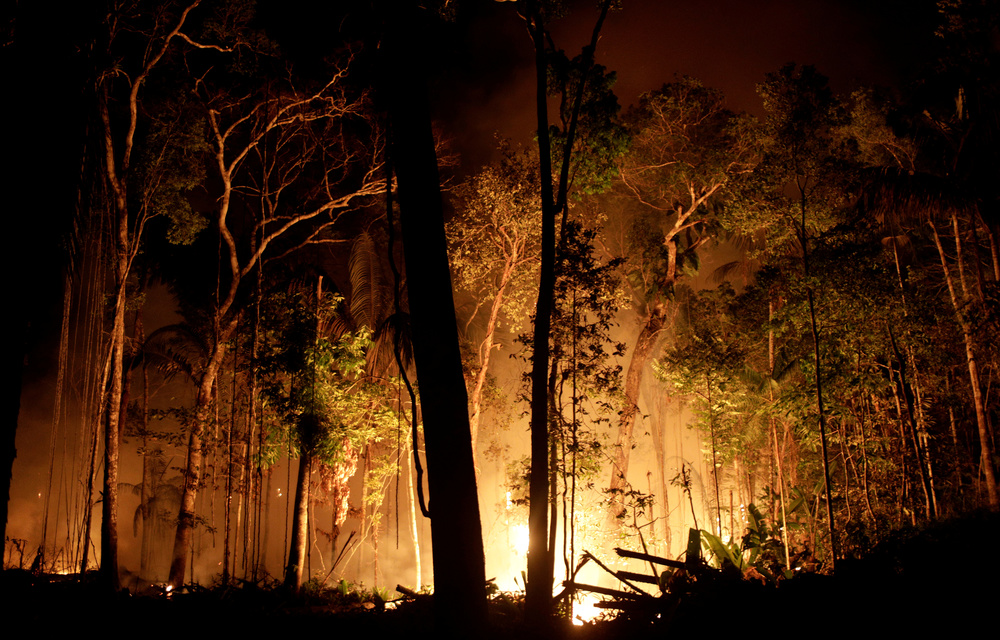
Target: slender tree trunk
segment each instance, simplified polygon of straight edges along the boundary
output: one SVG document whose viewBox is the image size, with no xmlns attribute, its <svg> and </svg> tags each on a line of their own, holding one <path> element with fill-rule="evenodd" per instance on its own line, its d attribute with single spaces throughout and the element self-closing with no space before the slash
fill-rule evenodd
<svg viewBox="0 0 1000 640">
<path fill-rule="evenodd" d="M 925 517 L 931 519 L 936 516 L 934 512 L 931 495 L 931 491 L 923 451 L 918 439 L 913 397 L 909 390 L 905 370 L 906 364 L 896 342 L 891 326 L 889 326 L 888 331 L 893 354 L 898 364 L 897 368 L 890 366 L 895 396 L 901 424 L 907 427 L 909 438 L 913 448 L 925 501 Z M 900 405 L 900 396 L 904 399 L 905 405 Z"/>
<path fill-rule="evenodd" d="M 838 549 L 832 503 L 826 423 L 822 393 L 820 356 L 819 337 L 816 318 L 814 296 L 811 286 L 807 291 L 810 315 L 810 321 L 814 348 L 815 372 L 816 380 L 815 384 L 817 407 L 820 431 L 823 460 L 824 476 L 828 525 L 828 531 L 831 541 L 831 566 L 835 572 L 836 568 Z"/>
<path fill-rule="evenodd" d="M 94 504 L 93 495 L 93 488 L 96 471 L 96 459 L 101 430 L 99 422 L 95 422 L 92 428 L 86 490 L 84 498 L 84 520 L 81 532 L 81 543 L 82 549 L 80 569 L 80 573 L 85 573 L 89 567 L 89 552 L 91 540 L 92 518 Z"/>
<path fill-rule="evenodd" d="M 710 379 L 706 374 L 706 395 L 709 415 L 710 437 L 713 470 L 712 471 L 717 511 L 716 526 L 712 531 L 721 538 L 722 534 L 721 505 L 719 477 L 720 466 L 717 460 L 717 451 L 715 435 L 714 416 L 714 412 L 712 407 L 711 388 L 711 383 Z"/>
<path fill-rule="evenodd" d="M 548 415 L 547 383 L 549 360 L 549 339 L 555 280 L 555 217 L 561 210 L 565 219 L 571 158 L 586 82 L 578 83 L 564 143 L 557 193 L 552 192 L 553 177 L 547 103 L 547 35 L 540 1 L 526 2 L 524 14 L 535 51 L 537 136 L 539 149 L 542 215 L 541 259 L 539 286 L 532 347 L 531 394 L 531 468 L 529 480 L 529 543 L 525 610 L 526 620 L 541 630 L 547 623 L 552 611 L 552 588 L 553 576 L 548 559 L 547 539 L 548 475 Z M 582 50 L 582 77 L 586 77 L 592 65 L 600 32 L 611 3 L 607 0 L 600 4 L 600 14 L 593 30 L 590 44 Z"/>
<path fill-rule="evenodd" d="M 475 382 L 469 399 L 471 411 L 470 418 L 470 428 L 473 451 L 474 463 L 478 480 L 479 474 L 478 455 L 477 451 L 478 443 L 478 436 L 481 413 L 482 398 L 488 374 L 488 368 L 494 348 L 498 346 L 494 344 L 495 335 L 499 320 L 500 312 L 503 306 L 506 290 L 512 276 L 513 266 L 517 259 L 516 252 L 506 261 L 500 284 L 492 302 L 486 329 L 486 334 L 479 348 L 480 358 L 480 368 L 476 375 Z"/>
<path fill-rule="evenodd" d="M 414 549 L 414 564 L 415 586 L 418 591 L 423 585 L 422 579 L 421 556 L 417 520 L 417 509 L 413 478 L 414 473 L 412 471 L 407 474 L 407 490 L 409 509 L 409 526 Z M 407 455 L 410 460 L 410 464 L 412 467 L 412 456 Z"/>
<path fill-rule="evenodd" d="M 930 220 L 930 224 L 950 297 L 963 337 L 969 374 L 972 397 L 976 415 L 981 450 L 980 457 L 987 488 L 989 508 L 995 511 L 1000 510 L 1000 501 L 992 461 L 992 447 L 979 378 L 979 369 L 974 349 L 974 341 L 970 324 L 966 318 L 964 305 L 959 301 L 941 241 L 935 223 Z"/>
<path fill-rule="evenodd" d="M 306 552 L 308 528 L 308 508 L 307 493 L 312 460 L 311 456 L 307 451 L 303 451 L 300 457 L 295 492 L 291 538 L 284 582 L 284 587 L 297 591 L 301 588 L 303 572 L 306 560 Z"/>
<path fill-rule="evenodd" d="M 775 308 L 775 301 L 769 297 L 768 307 L 768 396 L 770 404 L 769 411 L 769 423 L 779 490 L 778 491 L 781 513 L 781 530 L 786 570 L 791 570 L 787 517 L 785 494 L 787 484 L 785 480 L 784 467 L 784 447 L 779 446 L 776 424 L 774 413 L 775 396 L 774 398 L 776 365 L 775 354 L 775 336 L 772 324 Z"/>
<path fill-rule="evenodd" d="M 236 426 L 236 402 L 237 390 L 236 386 L 237 370 L 237 352 L 234 350 L 233 361 L 229 422 L 226 431 L 226 461 L 225 465 L 226 473 L 225 481 L 224 526 L 222 585 L 228 585 L 230 578 L 231 534 L 232 524 L 231 520 L 233 491 L 234 457 L 233 432 Z M 238 532 L 238 522 L 236 526 Z"/>
<path fill-rule="evenodd" d="M 529 31 L 534 42 L 536 70 L 536 114 L 539 152 L 542 211 L 539 293 L 536 304 L 532 348 L 530 421 L 529 534 L 525 614 L 529 623 L 541 627 L 546 624 L 551 613 L 552 574 L 548 569 L 548 502 L 549 498 L 548 437 L 548 411 L 547 384 L 549 360 L 549 341 L 554 285 L 556 204 L 552 189 L 551 149 L 548 128 L 547 99 L 547 68 L 545 30 L 539 5 L 533 1 L 528 7 Z"/>
<path fill-rule="evenodd" d="M 168 582 L 173 589 L 178 589 L 183 585 L 187 566 L 188 556 L 191 551 L 195 523 L 196 503 L 201 477 L 203 453 L 202 448 L 202 438 L 204 426 L 208 421 L 211 404 L 214 373 L 210 376 L 205 375 L 200 386 L 196 402 L 195 419 L 190 432 L 179 515 L 173 549 L 173 553 Z"/>
</svg>

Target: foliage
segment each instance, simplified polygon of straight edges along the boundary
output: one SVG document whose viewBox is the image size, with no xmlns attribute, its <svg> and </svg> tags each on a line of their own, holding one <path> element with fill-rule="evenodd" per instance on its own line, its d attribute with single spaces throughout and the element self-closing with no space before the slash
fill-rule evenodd
<svg viewBox="0 0 1000 640">
<path fill-rule="evenodd" d="M 628 132 L 618 119 L 620 108 L 613 87 L 617 79 L 616 73 L 598 64 L 590 65 L 583 79 L 584 54 L 580 54 L 570 61 L 563 50 L 553 51 L 548 52 L 548 71 L 547 86 L 550 96 L 559 97 L 559 125 L 550 124 L 550 138 L 552 142 L 553 167 L 561 167 L 572 114 L 573 103 L 582 77 L 585 85 L 575 136 L 569 173 L 569 190 L 577 198 L 601 193 L 609 189 L 616 174 L 616 165 L 627 151 L 629 143 Z"/>
<path fill-rule="evenodd" d="M 732 178 L 745 172 L 754 159 L 754 132 L 747 119 L 726 110 L 721 92 L 704 86 L 693 78 L 683 77 L 641 97 L 639 105 L 626 115 L 633 141 L 631 148 L 620 164 L 620 193 L 627 207 L 622 213 L 626 218 L 621 254 L 627 258 L 625 267 L 637 307 L 652 307 L 659 301 L 673 299 L 675 283 L 683 276 L 692 274 L 699 268 L 698 252 L 714 237 L 719 210 L 713 204 L 716 196 Z"/>
<path fill-rule="evenodd" d="M 475 318 L 483 305 L 501 295 L 500 320 L 512 330 L 518 329 L 534 304 L 541 225 L 537 159 L 527 151 L 512 148 L 508 142 L 499 140 L 500 159 L 496 165 L 487 167 L 455 190 L 456 215 L 447 225 L 450 263 L 454 274 L 454 286 L 457 291 L 470 293 L 476 302 L 476 308 L 469 319 Z"/>
<path fill-rule="evenodd" d="M 371 345 L 371 330 L 364 327 L 334 340 L 322 336 L 322 328 L 331 322 L 343 300 L 338 296 L 326 294 L 318 301 L 309 299 L 309 294 L 298 288 L 283 294 L 272 295 L 268 302 L 273 312 L 266 316 L 271 324 L 267 334 L 271 337 L 261 358 L 265 379 L 266 407 L 277 423 L 291 429 L 289 442 L 294 449 L 307 450 L 317 459 L 326 464 L 335 464 L 343 458 L 345 449 L 361 451 L 370 440 L 379 440 L 395 426 L 395 414 L 390 410 L 386 387 L 366 376 L 366 353 Z"/>
</svg>

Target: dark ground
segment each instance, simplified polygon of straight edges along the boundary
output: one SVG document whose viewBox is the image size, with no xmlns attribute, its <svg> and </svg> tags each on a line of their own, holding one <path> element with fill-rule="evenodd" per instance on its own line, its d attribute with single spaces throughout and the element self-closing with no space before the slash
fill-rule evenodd
<svg viewBox="0 0 1000 640">
<path fill-rule="evenodd" d="M 980 513 L 914 530 L 897 532 L 859 559 L 840 561 L 837 575 L 802 574 L 775 587 L 740 579 L 719 579 L 696 586 L 673 609 L 640 613 L 582 627 L 558 626 L 540 633 L 524 626 L 518 605 L 508 597 L 496 597 L 491 608 L 491 630 L 481 638 L 613 640 L 676 637 L 795 637 L 806 634 L 812 637 L 954 637 L 965 633 L 991 638 L 996 631 L 996 613 L 1000 603 L 1000 517 L 996 514 Z M 248 586 L 199 590 L 167 598 L 160 596 L 106 596 L 96 589 L 91 576 L 35 576 L 25 571 L 7 570 L 0 577 L 0 609 L 4 633 L 39 634 L 98 632 L 107 637 L 268 637 L 327 635 L 340 638 L 435 638 L 430 599 L 402 603 L 394 610 L 384 610 L 377 599 L 332 591 L 294 596 L 277 589 Z"/>
</svg>

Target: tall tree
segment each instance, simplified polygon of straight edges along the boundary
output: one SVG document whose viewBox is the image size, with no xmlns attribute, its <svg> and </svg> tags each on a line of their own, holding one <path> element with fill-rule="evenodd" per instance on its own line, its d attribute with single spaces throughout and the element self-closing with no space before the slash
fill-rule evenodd
<svg viewBox="0 0 1000 640">
<path fill-rule="evenodd" d="M 556 216 L 560 214 L 566 219 L 573 152 L 577 139 L 577 130 L 601 29 L 612 4 L 611 0 L 602 1 L 589 44 L 585 46 L 578 62 L 580 73 L 570 98 L 562 103 L 568 107 L 560 153 L 555 155 L 548 112 L 548 68 L 550 39 L 546 26 L 554 7 L 538 0 L 527 0 L 519 9 L 528 29 L 535 51 L 537 136 L 540 161 L 541 216 L 542 223 L 540 274 L 532 344 L 531 394 L 531 467 L 529 483 L 529 544 L 525 609 L 528 620 L 537 625 L 544 625 L 551 614 L 553 573 L 552 552 L 548 547 L 548 515 L 550 478 L 548 428 L 548 391 L 549 343 L 555 283 Z M 563 159 L 557 178 L 552 166 L 553 156 Z"/>
<path fill-rule="evenodd" d="M 292 291 L 272 296 L 267 305 L 275 311 L 268 322 L 272 331 L 280 336 L 271 349 L 265 368 L 271 370 L 272 381 L 267 392 L 271 410 L 280 412 L 278 419 L 286 424 L 292 433 L 290 439 L 298 453 L 299 465 L 294 494 L 292 531 L 284 582 L 286 587 L 296 590 L 302 585 L 307 557 L 307 539 L 311 528 L 309 512 L 309 479 L 318 464 L 336 466 L 368 443 L 384 439 L 395 422 L 388 408 L 385 387 L 365 375 L 366 357 L 372 345 L 370 328 L 363 327 L 335 338 L 330 335 L 336 315 L 341 312 L 342 298 L 323 292 L 321 278 L 315 287 L 295 286 Z"/>
<path fill-rule="evenodd" d="M 190 432 L 185 480 L 169 582 L 176 588 L 183 583 L 194 525 L 195 501 L 201 476 L 203 430 L 209 419 L 216 379 L 227 353 L 227 344 L 238 326 L 264 255 L 284 256 L 321 238 L 356 204 L 380 193 L 381 142 L 376 131 L 364 124 L 364 96 L 353 96 L 346 87 L 346 66 L 329 70 L 325 79 L 311 82 L 305 78 L 268 78 L 266 48 L 258 68 L 236 69 L 234 75 L 210 66 L 192 79 L 194 91 L 201 97 L 207 126 L 210 161 L 217 183 L 216 206 L 209 214 L 211 227 L 221 241 L 220 290 L 205 320 L 213 334 L 206 365 L 199 380 L 194 422 Z"/>
<path fill-rule="evenodd" d="M 144 3 L 113 3 L 105 19 L 107 57 L 113 59 L 125 51 L 126 69 L 108 68 L 98 75 L 96 93 L 104 157 L 103 171 L 109 196 L 114 243 L 114 281 L 109 352 L 104 368 L 106 394 L 102 403 L 104 414 L 104 488 L 102 504 L 102 551 L 101 570 L 104 582 L 115 590 L 118 586 L 117 525 L 118 462 L 122 406 L 127 287 L 133 263 L 140 249 L 143 230 L 150 217 L 156 214 L 155 195 L 164 176 L 160 166 L 138 167 L 136 161 L 143 152 L 141 126 L 144 113 L 140 93 L 154 72 L 165 66 L 171 54 L 180 47 L 228 50 L 223 44 L 199 44 L 186 34 L 200 0 L 149 6 Z M 170 137 L 161 137 L 158 152 L 170 146 Z M 126 42 L 138 33 L 142 44 Z M 146 149 L 148 157 L 157 158 L 152 149 Z M 121 99 L 123 110 L 112 103 Z M 154 136 L 148 140 L 156 145 Z"/>
<path fill-rule="evenodd" d="M 533 301 L 532 293 L 538 260 L 539 213 L 540 203 L 537 182 L 537 163 L 524 153 L 513 150 L 502 142 L 500 164 L 485 168 L 458 191 L 460 205 L 456 216 L 448 223 L 449 245 L 457 290 L 468 292 L 475 299 L 475 308 L 466 325 L 466 333 L 485 305 L 485 326 L 482 338 L 476 341 L 475 362 L 469 374 L 470 425 L 474 457 L 477 448 L 480 425 L 492 354 L 502 346 L 497 341 L 497 333 L 504 322 L 514 331 L 527 316 Z"/>
<path fill-rule="evenodd" d="M 699 249 L 712 240 L 713 208 L 731 177 L 747 170 L 754 158 L 746 121 L 725 108 L 722 94 L 690 78 L 683 78 L 643 97 L 639 108 L 632 113 L 633 144 L 620 166 L 620 190 L 634 213 L 628 234 L 625 267 L 641 327 L 633 346 L 624 384 L 625 404 L 619 420 L 609 487 L 611 500 L 608 518 L 612 523 L 626 512 L 622 499 L 628 485 L 628 470 L 641 385 L 665 329 L 670 323 L 670 305 L 677 283 L 697 266 Z"/>
<path fill-rule="evenodd" d="M 397 180 L 415 362 L 424 418 L 435 586 L 435 615 L 440 632 L 450 637 L 473 637 L 486 627 L 485 564 L 467 402 L 449 267 L 437 162 L 424 76 L 424 62 L 418 54 L 424 49 L 418 35 L 429 16 L 408 2 L 389 2 L 387 8 L 387 22 L 382 47 L 383 76 L 379 91 L 389 116 L 392 164 Z"/>
<path fill-rule="evenodd" d="M 771 74 L 757 87 L 767 113 L 763 125 L 762 156 L 753 173 L 740 183 L 739 198 L 733 209 L 757 221 L 756 230 L 768 235 L 769 246 L 778 251 L 791 251 L 801 271 L 802 289 L 807 305 L 813 352 L 813 377 L 816 418 L 822 453 L 828 531 L 831 542 L 831 560 L 836 563 L 837 543 L 830 479 L 830 457 L 827 434 L 827 412 L 823 399 L 823 366 L 821 355 L 820 320 L 817 313 L 817 296 L 821 293 L 809 258 L 819 235 L 830 229 L 850 203 L 849 199 L 856 176 L 839 132 L 846 122 L 844 109 L 829 87 L 827 79 L 810 66 L 800 68 L 790 64 Z"/>
</svg>

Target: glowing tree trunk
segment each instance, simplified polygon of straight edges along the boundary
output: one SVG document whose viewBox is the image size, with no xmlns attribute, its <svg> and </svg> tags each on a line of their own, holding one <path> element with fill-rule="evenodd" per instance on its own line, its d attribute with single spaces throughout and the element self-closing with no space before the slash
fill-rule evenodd
<svg viewBox="0 0 1000 640">
<path fill-rule="evenodd" d="M 288 563 L 286 569 L 284 584 L 287 588 L 298 590 L 302 584 L 302 577 L 306 559 L 306 548 L 308 533 L 308 487 L 312 456 L 304 450 L 300 457 L 295 492 L 291 542 L 290 543 Z"/>
</svg>

